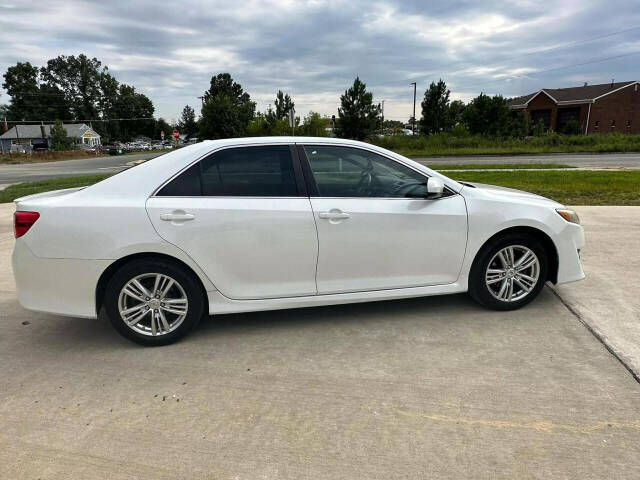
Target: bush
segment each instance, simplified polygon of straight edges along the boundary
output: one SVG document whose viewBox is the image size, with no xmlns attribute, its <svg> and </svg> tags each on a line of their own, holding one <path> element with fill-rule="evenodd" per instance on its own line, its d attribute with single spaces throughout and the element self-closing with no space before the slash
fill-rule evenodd
<svg viewBox="0 0 640 480">
<path fill-rule="evenodd" d="M 577 135 L 582 133 L 582 131 L 581 127 L 579 123 L 576 119 L 570 119 L 565 125 L 562 130 L 562 134 L 563 133 L 567 135 Z"/>
</svg>

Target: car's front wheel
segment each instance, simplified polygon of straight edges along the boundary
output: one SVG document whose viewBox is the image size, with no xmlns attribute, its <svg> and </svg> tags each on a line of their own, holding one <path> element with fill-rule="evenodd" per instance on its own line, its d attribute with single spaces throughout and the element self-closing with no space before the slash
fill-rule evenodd
<svg viewBox="0 0 640 480">
<path fill-rule="evenodd" d="M 483 247 L 476 257 L 469 276 L 469 293 L 477 302 L 486 307 L 497 310 L 511 310 L 516 309 L 530 302 L 539 294 L 547 278 L 547 255 L 545 250 L 539 242 L 532 236 L 524 234 L 509 234 L 493 240 Z"/>
<path fill-rule="evenodd" d="M 107 285 L 104 302 L 106 313 L 115 329 L 126 338 L 143 345 L 154 346 L 171 344 L 182 337 L 198 324 L 203 314 L 204 304 L 202 289 L 193 275 L 176 263 L 152 259 L 139 259 L 126 264 L 117 271 Z"/>
</svg>

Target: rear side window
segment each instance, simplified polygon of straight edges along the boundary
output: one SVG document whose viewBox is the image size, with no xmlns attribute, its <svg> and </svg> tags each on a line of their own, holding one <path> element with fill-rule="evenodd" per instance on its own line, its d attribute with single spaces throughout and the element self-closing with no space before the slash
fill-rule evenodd
<svg viewBox="0 0 640 480">
<path fill-rule="evenodd" d="M 202 194 L 200 168 L 200 164 L 198 163 L 189 168 L 169 183 L 163 187 L 157 195 L 160 196 L 174 196 L 178 197 L 185 196 L 201 196 Z"/>
<path fill-rule="evenodd" d="M 157 196 L 231 196 L 286 197 L 298 195 L 290 150 L 289 146 L 272 146 L 242 147 L 221 150 L 207 157 L 188 169 L 160 190 Z"/>
</svg>

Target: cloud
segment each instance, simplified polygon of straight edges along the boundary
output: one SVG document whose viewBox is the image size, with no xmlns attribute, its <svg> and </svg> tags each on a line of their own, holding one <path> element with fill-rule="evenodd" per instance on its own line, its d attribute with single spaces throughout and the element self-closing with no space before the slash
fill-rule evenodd
<svg viewBox="0 0 640 480">
<path fill-rule="evenodd" d="M 340 95 L 358 74 L 373 92 L 377 101 L 385 100 L 385 117 L 405 120 L 411 115 L 413 92 L 409 82 L 418 81 L 418 100 L 429 82 L 443 78 L 452 90 L 452 97 L 467 101 L 481 91 L 513 96 L 548 87 L 562 86 L 640 78 L 640 64 L 631 56 L 578 66 L 575 65 L 640 50 L 639 29 L 611 35 L 640 25 L 640 11 L 629 1 L 570 0 L 547 2 L 543 8 L 534 0 L 467 0 L 440 2 L 377 0 L 281 0 L 217 1 L 189 0 L 178 2 L 61 0 L 52 3 L 33 0 L 2 0 L 0 7 L 0 73 L 19 60 L 41 65 L 54 56 L 84 53 L 101 60 L 121 82 L 130 83 L 152 98 L 158 115 L 175 119 L 185 104 L 199 107 L 198 97 L 207 88 L 211 75 L 227 71 L 266 109 L 279 88 L 291 93 L 301 116 L 312 110 L 330 115 L 336 113 Z M 3 91 L 0 102 L 8 101 Z"/>
</svg>

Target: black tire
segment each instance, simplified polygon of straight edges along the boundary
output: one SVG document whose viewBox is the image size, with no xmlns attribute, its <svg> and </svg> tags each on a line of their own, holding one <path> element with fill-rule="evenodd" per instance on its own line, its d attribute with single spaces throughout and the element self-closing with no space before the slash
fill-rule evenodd
<svg viewBox="0 0 640 480">
<path fill-rule="evenodd" d="M 199 322 L 202 318 L 205 306 L 205 298 L 199 281 L 192 273 L 176 262 L 158 259 L 140 259 L 131 261 L 117 270 L 107 285 L 104 298 L 104 305 L 105 311 L 112 325 L 122 336 L 139 344 L 147 346 L 158 346 L 171 344 L 188 334 Z M 188 303 L 188 308 L 183 320 L 174 330 L 154 336 L 139 333 L 127 325 L 120 314 L 118 304 L 120 293 L 125 285 L 138 275 L 159 273 L 168 276 L 179 284 L 186 295 Z"/>
<path fill-rule="evenodd" d="M 548 267 L 548 256 L 546 250 L 535 237 L 526 234 L 510 233 L 491 240 L 478 252 L 470 272 L 468 290 L 471 297 L 482 306 L 490 309 L 504 311 L 517 309 L 529 303 L 540 293 L 547 279 Z M 519 300 L 509 301 L 500 300 L 491 293 L 485 279 L 485 275 L 490 262 L 497 253 L 509 246 L 523 246 L 528 248 L 537 256 L 539 264 L 539 275 L 536 283 L 529 293 Z"/>
</svg>

